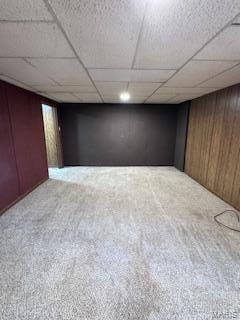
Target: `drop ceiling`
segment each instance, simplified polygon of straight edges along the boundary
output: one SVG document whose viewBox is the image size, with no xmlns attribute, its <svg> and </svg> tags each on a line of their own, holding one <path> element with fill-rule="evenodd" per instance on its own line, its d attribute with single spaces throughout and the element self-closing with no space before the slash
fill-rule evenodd
<svg viewBox="0 0 240 320">
<path fill-rule="evenodd" d="M 240 82 L 240 26 L 234 24 L 240 22 L 240 0 L 232 0 L 114 0 L 0 0 L 0 78 L 4 80 L 51 98 L 60 102 L 90 102 L 104 103 L 119 102 L 119 94 L 123 91 L 129 90 L 132 103 L 180 103 Z"/>
</svg>

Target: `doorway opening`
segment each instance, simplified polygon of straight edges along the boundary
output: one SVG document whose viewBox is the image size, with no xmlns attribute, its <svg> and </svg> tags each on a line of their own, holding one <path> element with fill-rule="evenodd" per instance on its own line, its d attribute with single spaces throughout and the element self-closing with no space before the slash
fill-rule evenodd
<svg viewBox="0 0 240 320">
<path fill-rule="evenodd" d="M 59 126 L 57 110 L 55 107 L 50 106 L 46 104 L 42 104 L 42 108 L 43 120 L 45 137 L 47 154 L 48 168 L 63 168 L 62 149 L 60 135 L 60 126 Z"/>
</svg>

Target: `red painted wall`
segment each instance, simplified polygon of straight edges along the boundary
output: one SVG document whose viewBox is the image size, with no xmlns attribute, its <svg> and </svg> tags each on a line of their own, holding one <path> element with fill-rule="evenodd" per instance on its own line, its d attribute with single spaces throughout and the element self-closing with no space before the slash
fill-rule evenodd
<svg viewBox="0 0 240 320">
<path fill-rule="evenodd" d="M 20 190 L 21 194 L 26 193 L 42 180 L 47 179 L 48 175 L 45 144 L 41 108 L 41 101 L 38 96 L 30 92 L 25 91 L 18 87 L 8 86 L 7 91 L 8 96 L 10 117 L 12 122 L 12 129 L 16 159 L 19 176 Z"/>
<path fill-rule="evenodd" d="M 19 182 L 16 165 L 14 150 L 13 145 L 11 125 L 10 121 L 8 105 L 6 93 L 6 87 L 4 82 L 0 82 L 0 211 L 20 196 L 19 186 Z"/>
<path fill-rule="evenodd" d="M 41 103 L 48 102 L 42 97 L 29 91 L 23 89 L 7 83 L 0 81 L 0 213 L 5 208 L 31 190 L 40 183 L 48 178 L 48 174 L 46 150 L 43 124 Z M 56 103 L 51 104 L 56 106 Z"/>
</svg>

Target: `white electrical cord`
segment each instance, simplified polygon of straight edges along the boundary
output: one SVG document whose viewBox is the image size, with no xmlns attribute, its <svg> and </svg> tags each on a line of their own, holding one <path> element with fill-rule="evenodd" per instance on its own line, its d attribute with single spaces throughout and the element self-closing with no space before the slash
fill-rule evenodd
<svg viewBox="0 0 240 320">
<path fill-rule="evenodd" d="M 226 210 L 214 216 L 214 219 L 218 224 L 223 226 L 224 227 L 233 231 L 240 232 L 240 229 L 236 229 L 228 226 L 218 220 L 218 217 L 226 213 L 227 212 L 232 212 L 236 215 L 238 223 L 240 224 L 240 217 L 239 213 L 236 212 L 236 211 L 229 209 L 227 210 Z"/>
</svg>

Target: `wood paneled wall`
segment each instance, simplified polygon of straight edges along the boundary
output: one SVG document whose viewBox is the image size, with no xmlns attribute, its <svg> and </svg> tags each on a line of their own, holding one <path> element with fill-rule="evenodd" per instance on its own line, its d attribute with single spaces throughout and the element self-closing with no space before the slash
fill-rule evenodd
<svg viewBox="0 0 240 320">
<path fill-rule="evenodd" d="M 238 209 L 240 209 L 240 85 L 236 85 L 199 98 L 192 101 L 190 110 L 185 169 L 185 172 L 211 191 L 227 202 L 231 204 Z"/>
<path fill-rule="evenodd" d="M 55 108 L 47 105 L 43 105 L 42 111 L 43 113 L 43 117 L 45 136 L 47 152 L 48 166 L 49 167 L 59 167 L 59 155 L 60 151 L 58 151 L 59 147 L 58 148 L 59 136 L 58 131 L 57 116 L 57 112 Z"/>
</svg>

